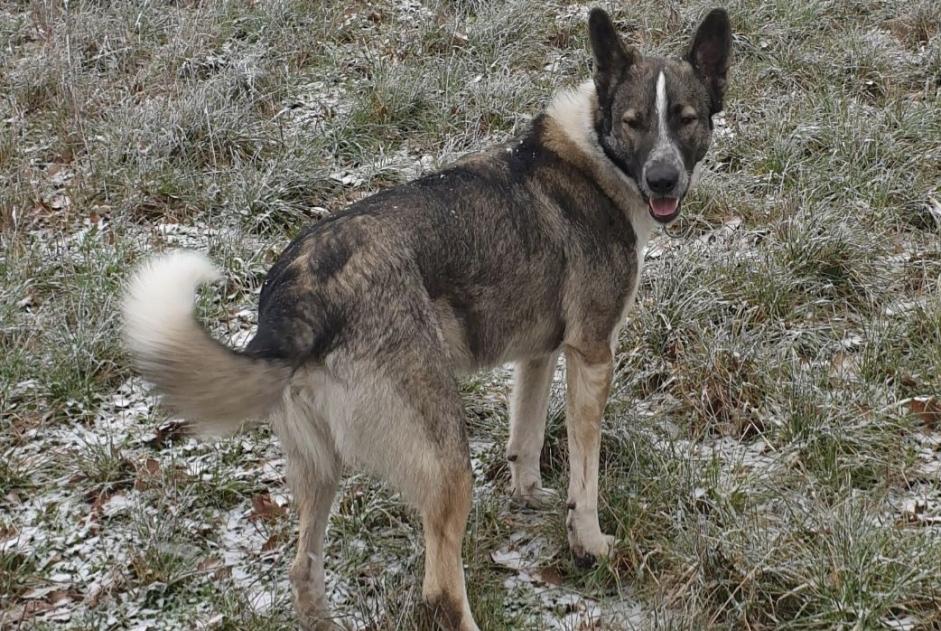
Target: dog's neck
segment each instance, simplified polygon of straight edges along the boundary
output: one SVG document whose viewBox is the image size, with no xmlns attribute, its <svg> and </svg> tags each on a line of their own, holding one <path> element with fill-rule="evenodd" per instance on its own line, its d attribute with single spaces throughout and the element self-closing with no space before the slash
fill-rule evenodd
<svg viewBox="0 0 941 631">
<path fill-rule="evenodd" d="M 545 143 L 562 157 L 589 171 L 597 183 L 605 192 L 625 213 L 630 220 L 640 244 L 645 245 L 656 223 L 650 215 L 635 181 L 624 172 L 621 166 L 609 157 L 600 144 L 595 125 L 595 118 L 598 106 L 594 83 L 590 79 L 574 89 L 563 90 L 555 94 L 546 110 L 546 114 L 550 121 Z"/>
</svg>

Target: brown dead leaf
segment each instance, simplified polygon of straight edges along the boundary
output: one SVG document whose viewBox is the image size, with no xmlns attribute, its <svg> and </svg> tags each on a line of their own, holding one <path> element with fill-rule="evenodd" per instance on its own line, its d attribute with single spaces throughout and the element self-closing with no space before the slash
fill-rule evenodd
<svg viewBox="0 0 941 631">
<path fill-rule="evenodd" d="M 102 513 L 104 507 L 107 503 L 117 492 L 109 488 L 101 490 L 94 494 L 87 495 L 87 500 L 91 502 L 91 517 L 96 520 Z"/>
<path fill-rule="evenodd" d="M 71 207 L 72 203 L 70 198 L 68 195 L 61 193 L 54 193 L 47 202 L 48 206 L 54 210 L 66 210 Z"/>
<path fill-rule="evenodd" d="M 900 514 L 896 521 L 896 525 L 904 527 L 912 526 L 925 527 L 934 527 L 941 523 L 941 515 L 929 514 L 929 503 L 924 499 L 909 499 L 903 505 L 901 509 Z"/>
<path fill-rule="evenodd" d="M 919 387 L 919 384 L 915 377 L 909 373 L 905 372 L 900 375 L 899 381 L 902 385 L 908 388 L 912 388 L 913 389 Z"/>
<path fill-rule="evenodd" d="M 270 536 L 262 546 L 261 551 L 264 552 L 269 552 L 280 548 L 283 542 L 283 537 L 281 533 L 275 532 Z"/>
<path fill-rule="evenodd" d="M 934 396 L 919 396 L 911 399 L 907 404 L 908 409 L 922 421 L 927 425 L 933 427 L 937 426 L 941 420 L 941 400 Z"/>
<path fill-rule="evenodd" d="M 269 493 L 256 494 L 252 499 L 252 510 L 249 519 L 252 521 L 261 520 L 269 522 L 276 521 L 285 515 L 288 511 L 283 507 L 278 505 L 271 497 Z"/>
<path fill-rule="evenodd" d="M 59 591 L 59 586 L 50 584 L 38 587 L 35 587 L 19 595 L 19 598 L 26 600 L 46 600 L 48 596 L 54 592 Z"/>
<path fill-rule="evenodd" d="M 859 375 L 860 365 L 858 354 L 845 351 L 837 351 L 831 359 L 829 371 L 829 380 L 832 385 L 836 385 L 842 381 L 853 381 L 857 379 Z"/>
<path fill-rule="evenodd" d="M 134 488 L 138 490 L 144 490 L 153 487 L 159 476 L 161 471 L 160 462 L 153 458 L 147 458 L 137 471 L 137 476 L 134 483 Z"/>
<path fill-rule="evenodd" d="M 50 604 L 40 600 L 30 600 L 10 610 L 10 614 L 7 619 L 15 619 L 22 622 L 30 619 L 40 614 L 53 608 Z"/>
<path fill-rule="evenodd" d="M 154 436 L 145 442 L 146 445 L 155 449 L 160 449 L 168 445 L 181 439 L 189 434 L 189 424 L 181 420 L 174 420 L 163 424 L 158 427 Z"/>
<path fill-rule="evenodd" d="M 99 606 L 107 597 L 122 590 L 125 586 L 125 578 L 121 572 L 112 569 L 109 574 L 99 581 L 96 581 L 87 587 L 84 597 L 85 604 L 92 608 Z"/>
<path fill-rule="evenodd" d="M 563 581 L 563 577 L 560 571 L 556 567 L 549 567 L 541 568 L 532 575 L 537 580 L 548 585 L 556 586 L 557 587 L 562 585 Z"/>
<path fill-rule="evenodd" d="M 913 499 L 905 502 L 902 508 L 902 515 L 909 521 L 917 521 L 919 517 L 926 512 L 928 506 L 926 501 L 922 499 Z"/>
<path fill-rule="evenodd" d="M 81 595 L 73 588 L 68 588 L 64 589 L 60 589 L 50 593 L 47 597 L 47 602 L 54 606 L 60 606 L 76 600 Z"/>
<path fill-rule="evenodd" d="M 224 567 L 222 560 L 216 557 L 208 557 L 201 560 L 197 565 L 197 571 L 202 572 L 214 572 Z"/>
<path fill-rule="evenodd" d="M 26 295 L 15 303 L 17 308 L 28 311 L 38 305 L 38 300 L 36 295 L 31 288 L 27 290 Z"/>
</svg>

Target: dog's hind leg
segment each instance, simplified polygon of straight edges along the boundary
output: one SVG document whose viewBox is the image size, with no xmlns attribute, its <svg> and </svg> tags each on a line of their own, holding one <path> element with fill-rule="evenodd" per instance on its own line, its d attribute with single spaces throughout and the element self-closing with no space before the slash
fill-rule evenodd
<svg viewBox="0 0 941 631">
<path fill-rule="evenodd" d="M 511 399 L 510 434 L 506 452 L 511 474 L 511 493 L 514 498 L 531 507 L 546 507 L 555 503 L 560 498 L 553 489 L 543 489 L 540 470 L 540 456 L 544 441 L 549 390 L 558 355 L 554 353 L 549 355 L 520 362 L 516 365 L 514 386 Z"/>
<path fill-rule="evenodd" d="M 273 427 L 280 439 L 287 459 L 287 479 L 292 492 L 299 520 L 299 534 L 297 551 L 289 575 L 294 594 L 295 608 L 300 626 L 305 631 L 327 631 L 341 628 L 332 621 L 326 598 L 324 560 L 324 539 L 332 503 L 337 492 L 340 464 L 326 423 L 317 415 L 308 390 L 302 384 L 287 389 L 280 410 L 272 417 Z M 298 381 L 302 381 L 306 376 L 300 375 Z"/>
<path fill-rule="evenodd" d="M 408 406 L 392 406 L 410 417 L 401 419 L 400 428 L 412 436 L 409 446 L 415 450 L 412 460 L 386 476 L 419 509 L 422 519 L 425 548 L 425 563 L 422 595 L 441 628 L 458 631 L 474 631 L 478 629 L 472 617 L 466 592 L 462 555 L 462 542 L 472 504 L 473 481 L 468 444 L 464 427 L 465 421 L 456 385 L 433 369 L 420 376 L 413 374 L 409 377 L 401 398 L 401 403 L 411 402 Z"/>
<path fill-rule="evenodd" d="M 326 598 L 324 560 L 324 539 L 331 506 L 337 490 L 337 482 L 333 480 L 321 480 L 306 478 L 293 472 L 289 476 L 295 479 L 291 486 L 294 494 L 299 516 L 299 535 L 297 552 L 289 573 L 294 593 L 296 610 L 301 627 L 306 631 L 339 629 L 332 620 Z"/>
<path fill-rule="evenodd" d="M 476 631 L 466 594 L 461 545 L 472 502 L 472 475 L 464 416 L 457 385 L 450 373 L 443 351 L 429 344 L 420 349 L 397 347 L 394 353 L 371 349 L 370 356 L 353 358 L 337 356 L 327 367 L 335 377 L 323 384 L 324 399 L 333 411 L 328 414 L 342 460 L 359 466 L 383 478 L 420 512 L 422 520 L 425 545 L 423 596 L 440 627 L 462 631 Z"/>
<path fill-rule="evenodd" d="M 461 548 L 465 529 L 472 502 L 472 478 L 469 463 L 461 463 L 459 459 L 446 458 L 439 461 L 441 476 L 424 499 L 421 507 L 425 546 L 425 570 L 423 584 L 423 596 L 439 623 L 448 629 L 468 631 L 477 629 L 471 614 L 466 594 Z"/>
</svg>

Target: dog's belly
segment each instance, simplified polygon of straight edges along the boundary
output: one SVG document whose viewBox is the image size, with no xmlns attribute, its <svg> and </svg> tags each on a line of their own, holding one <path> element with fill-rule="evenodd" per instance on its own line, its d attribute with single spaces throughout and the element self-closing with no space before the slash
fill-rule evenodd
<svg viewBox="0 0 941 631">
<path fill-rule="evenodd" d="M 491 365 L 527 359 L 546 355 L 558 349 L 562 342 L 564 329 L 560 319 L 551 317 L 544 317 L 535 319 L 516 329 L 503 340 L 503 349 L 501 354 L 491 361 Z"/>
<path fill-rule="evenodd" d="M 505 363 L 545 355 L 557 349 L 561 343 L 564 330 L 560 315 L 556 309 L 549 308 L 538 311 L 531 309 L 503 309 L 487 312 L 475 312 L 470 318 L 468 313 L 457 310 L 445 300 L 439 300 L 434 303 L 441 338 L 455 369 L 461 373 L 491 367 Z"/>
</svg>

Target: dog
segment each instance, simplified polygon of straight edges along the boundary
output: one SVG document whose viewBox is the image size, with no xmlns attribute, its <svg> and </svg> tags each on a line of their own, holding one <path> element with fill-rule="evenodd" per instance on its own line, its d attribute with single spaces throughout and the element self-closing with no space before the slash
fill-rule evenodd
<svg viewBox="0 0 941 631">
<path fill-rule="evenodd" d="M 600 427 L 612 380 L 616 334 L 635 298 L 647 240 L 656 226 L 676 220 L 695 171 L 710 145 L 713 116 L 723 108 L 732 34 L 726 11 L 716 8 L 702 20 L 683 59 L 647 57 L 622 41 L 606 12 L 592 9 L 588 23 L 594 77 L 575 89 L 559 92 L 523 135 L 503 146 L 463 158 L 448 168 L 375 194 L 304 229 L 268 272 L 260 297 L 257 333 L 241 352 L 214 341 L 192 316 L 195 289 L 220 277 L 208 258 L 193 252 L 173 252 L 144 265 L 130 281 L 122 304 L 126 344 L 136 367 L 176 412 L 213 430 L 233 431 L 248 419 L 268 419 L 282 444 L 300 525 L 298 550 L 289 573 L 299 621 L 304 629 L 333 628 L 325 594 L 323 537 L 343 466 L 365 470 L 388 482 L 421 514 L 425 548 L 423 596 L 441 627 L 464 630 L 477 629 L 466 595 L 461 546 L 472 499 L 472 471 L 457 375 L 514 361 L 515 365 L 507 456 L 513 495 L 525 502 L 551 502 L 552 493 L 541 485 L 539 461 L 546 421 L 548 391 L 558 356 L 566 361 L 566 422 L 570 471 L 567 495 L 567 538 L 576 561 L 587 562 L 610 554 L 614 540 L 598 527 L 598 483 Z"/>
</svg>

